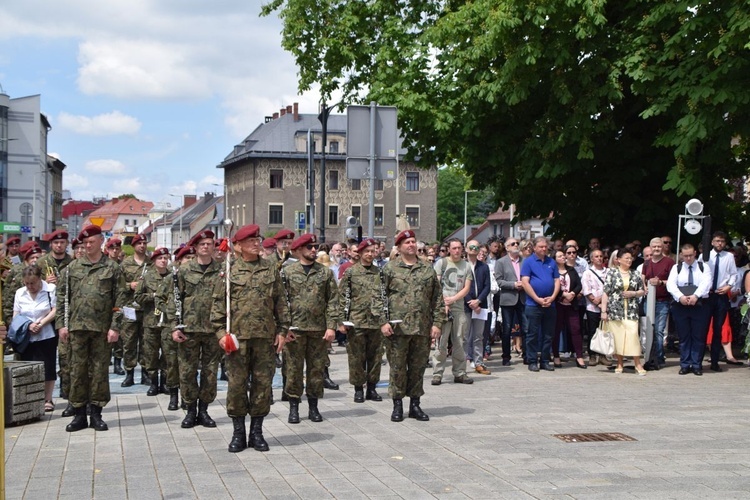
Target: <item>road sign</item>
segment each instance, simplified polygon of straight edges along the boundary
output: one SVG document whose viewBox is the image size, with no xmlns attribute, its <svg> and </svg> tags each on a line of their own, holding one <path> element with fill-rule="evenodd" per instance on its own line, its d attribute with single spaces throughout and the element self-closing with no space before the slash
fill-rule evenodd
<svg viewBox="0 0 750 500">
<path fill-rule="evenodd" d="M 17 233 L 21 231 L 21 224 L 17 222 L 0 222 L 0 233 Z"/>
<path fill-rule="evenodd" d="M 91 217 L 90 220 L 91 224 L 93 224 L 101 227 L 105 220 L 105 218 L 103 217 Z"/>
<path fill-rule="evenodd" d="M 31 226 L 22 226 L 20 227 L 21 233 L 27 233 L 27 234 L 32 232 L 32 230 Z"/>
<path fill-rule="evenodd" d="M 369 179 L 371 127 L 371 110 L 370 106 L 355 105 L 347 107 L 347 156 L 346 160 L 347 178 L 352 179 Z M 375 178 L 381 180 L 391 180 L 395 179 L 398 149 L 397 116 L 397 108 L 390 106 L 375 106 L 375 121 L 373 134 L 375 157 Z"/>
<path fill-rule="evenodd" d="M 306 216 L 305 212 L 296 211 L 295 214 L 295 229 L 298 231 L 304 231 L 306 227 Z"/>
</svg>

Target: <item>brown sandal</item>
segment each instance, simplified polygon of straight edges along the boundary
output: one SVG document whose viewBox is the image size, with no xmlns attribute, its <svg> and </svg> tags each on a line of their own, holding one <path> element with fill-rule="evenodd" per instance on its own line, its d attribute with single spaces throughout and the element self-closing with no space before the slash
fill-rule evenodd
<svg viewBox="0 0 750 500">
<path fill-rule="evenodd" d="M 50 412 L 54 411 L 55 406 L 53 401 L 46 401 L 45 404 L 45 412 Z"/>
</svg>

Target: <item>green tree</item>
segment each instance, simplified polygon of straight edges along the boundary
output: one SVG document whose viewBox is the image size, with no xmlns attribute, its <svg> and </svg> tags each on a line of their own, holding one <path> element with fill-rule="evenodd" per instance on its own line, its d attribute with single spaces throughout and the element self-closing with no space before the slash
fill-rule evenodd
<svg viewBox="0 0 750 500">
<path fill-rule="evenodd" d="M 687 198 L 698 196 L 714 219 L 714 225 L 747 232 L 750 226 L 742 201 L 730 199 L 731 181 L 747 174 L 750 101 L 747 83 L 750 72 L 750 10 L 738 1 L 580 0 L 530 2 L 523 0 L 415 0 L 411 1 L 273 0 L 262 9 L 266 15 L 277 10 L 284 23 L 282 45 L 294 55 L 298 64 L 300 90 L 319 84 L 325 99 L 338 89 L 349 102 L 373 100 L 399 108 L 400 126 L 422 164 L 462 164 L 476 186 L 492 185 L 498 202 L 515 203 L 519 218 L 555 213 L 549 227 L 556 233 L 585 239 L 594 234 L 614 242 L 671 231 Z"/>
<path fill-rule="evenodd" d="M 448 166 L 438 169 L 437 208 L 437 217 L 438 239 L 442 240 L 463 225 L 464 208 L 464 202 L 467 201 L 467 220 L 470 225 L 477 225 L 483 223 L 489 213 L 496 212 L 497 208 L 494 202 L 494 194 L 489 188 L 470 194 L 465 199 L 465 191 L 471 188 L 471 179 L 467 177 L 463 169 L 456 166 Z"/>
</svg>

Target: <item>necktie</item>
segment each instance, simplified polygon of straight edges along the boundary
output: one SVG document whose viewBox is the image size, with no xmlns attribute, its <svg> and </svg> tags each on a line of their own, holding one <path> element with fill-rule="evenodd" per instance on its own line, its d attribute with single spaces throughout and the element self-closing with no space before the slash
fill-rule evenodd
<svg viewBox="0 0 750 500">
<path fill-rule="evenodd" d="M 692 265 L 689 265 L 688 268 L 688 285 L 691 286 L 693 285 L 693 270 Z"/>
<path fill-rule="evenodd" d="M 718 283 L 719 275 L 719 265 L 720 253 L 717 252 L 716 254 L 714 272 L 712 288 L 712 291 L 715 291 L 717 287 Z"/>
</svg>

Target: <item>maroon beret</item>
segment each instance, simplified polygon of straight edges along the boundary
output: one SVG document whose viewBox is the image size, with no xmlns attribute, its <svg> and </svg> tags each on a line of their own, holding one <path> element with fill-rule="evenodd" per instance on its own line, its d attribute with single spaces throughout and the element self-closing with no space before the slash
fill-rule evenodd
<svg viewBox="0 0 750 500">
<path fill-rule="evenodd" d="M 100 226 L 94 225 L 93 224 L 85 227 L 83 229 L 78 235 L 78 239 L 82 241 L 87 238 L 97 235 L 101 234 L 102 230 Z"/>
<path fill-rule="evenodd" d="M 408 229 L 408 230 L 401 231 L 396 237 L 395 241 L 395 245 L 397 246 L 403 241 L 409 238 L 416 238 L 416 233 L 412 230 Z"/>
<path fill-rule="evenodd" d="M 144 236 L 140 234 L 136 234 L 132 239 L 131 242 L 132 247 L 138 243 L 145 241 L 145 237 Z"/>
<path fill-rule="evenodd" d="M 10 237 L 6 242 L 6 246 L 15 245 L 20 245 L 21 240 L 20 237 L 16 236 L 12 236 L 14 237 Z"/>
<path fill-rule="evenodd" d="M 27 249 L 23 254 L 24 260 L 27 260 L 32 256 L 36 254 L 41 254 L 42 250 L 38 245 L 34 245 Z"/>
<path fill-rule="evenodd" d="M 366 238 L 359 244 L 357 248 L 357 252 L 360 253 L 366 248 L 373 245 L 379 245 L 379 241 L 374 239 L 375 238 Z"/>
<path fill-rule="evenodd" d="M 293 240 L 296 234 L 292 231 L 287 229 L 283 229 L 279 231 L 272 237 L 278 241 L 281 240 Z"/>
<path fill-rule="evenodd" d="M 232 239 L 232 242 L 235 243 L 242 241 L 248 238 L 256 238 L 260 237 L 260 229 L 258 225 L 254 224 L 250 224 L 245 226 L 244 226 L 237 231 Z"/>
<path fill-rule="evenodd" d="M 75 238 L 71 240 L 71 245 L 73 249 L 74 249 L 82 244 L 82 242 L 77 238 Z"/>
<path fill-rule="evenodd" d="M 110 238 L 105 245 L 105 249 L 110 249 L 116 246 L 119 247 L 122 245 L 122 241 L 120 239 L 116 238 Z"/>
<path fill-rule="evenodd" d="M 187 255 L 194 255 L 195 251 L 194 247 L 190 246 L 186 246 L 181 248 L 176 252 L 175 259 L 179 261 L 180 260 Z"/>
<path fill-rule="evenodd" d="M 277 240 L 274 238 L 268 238 L 262 241 L 262 247 L 268 249 L 275 248 L 277 244 Z"/>
<path fill-rule="evenodd" d="M 314 233 L 306 233 L 294 240 L 291 245 L 290 249 L 293 251 L 299 248 L 308 244 L 317 244 L 317 239 Z"/>
<path fill-rule="evenodd" d="M 155 260 L 156 258 L 160 256 L 165 255 L 169 256 L 170 254 L 168 249 L 164 247 L 160 247 L 153 251 L 152 255 L 151 256 L 151 260 Z"/>
<path fill-rule="evenodd" d="M 55 231 L 48 235 L 47 241 L 51 242 L 60 239 L 64 240 L 68 240 L 69 238 L 69 233 L 66 231 L 61 229 Z"/>
<path fill-rule="evenodd" d="M 25 253 L 34 247 L 39 248 L 39 244 L 35 241 L 33 240 L 29 240 L 19 247 L 19 254 L 21 254 L 25 258 Z"/>
<path fill-rule="evenodd" d="M 203 230 L 197 234 L 192 237 L 188 243 L 188 246 L 194 246 L 198 244 L 201 240 L 206 239 L 214 239 L 215 235 L 212 231 L 208 230 Z"/>
</svg>

